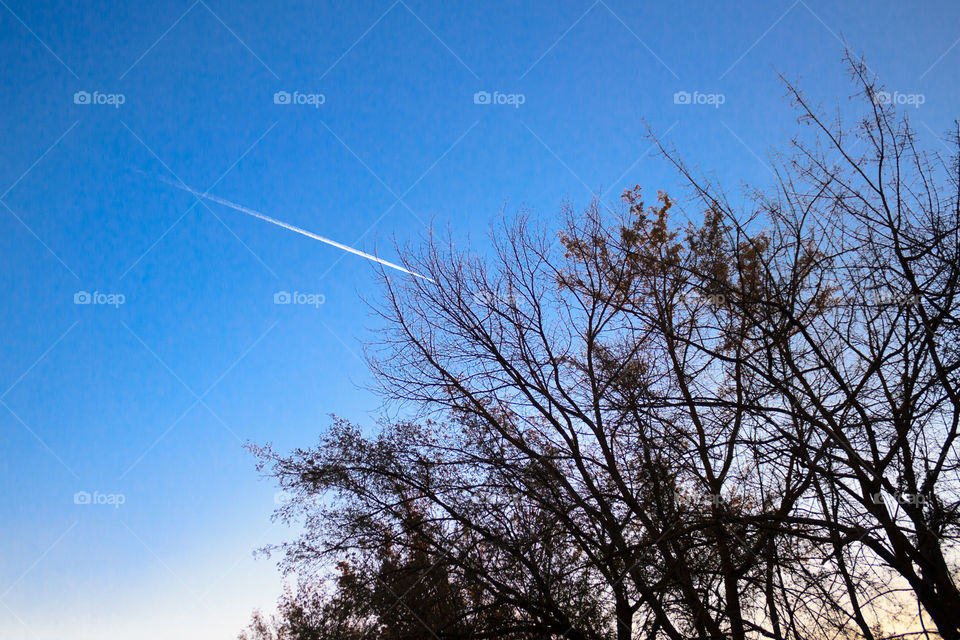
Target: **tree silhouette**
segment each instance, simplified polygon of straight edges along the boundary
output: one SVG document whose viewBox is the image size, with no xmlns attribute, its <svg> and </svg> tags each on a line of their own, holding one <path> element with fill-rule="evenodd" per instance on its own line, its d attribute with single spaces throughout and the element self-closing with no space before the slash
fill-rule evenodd
<svg viewBox="0 0 960 640">
<path fill-rule="evenodd" d="M 735 209 L 722 192 L 661 145 L 691 190 L 686 211 L 663 192 L 650 207 L 638 187 L 626 191 L 618 208 L 595 202 L 580 214 L 566 206 L 559 236 L 524 214 L 502 223 L 492 238 L 494 251 L 484 258 L 436 237 L 406 256 L 405 266 L 431 280 L 383 278 L 384 298 L 377 310 L 389 329 L 368 355 L 383 397 L 405 407 L 408 418 L 384 422 L 374 434 L 337 419 L 316 447 L 279 455 L 269 447 L 253 447 L 262 465 L 293 497 L 277 517 L 304 524 L 300 538 L 282 547 L 285 567 L 314 590 L 287 596 L 276 623 L 255 618 L 249 638 L 381 638 L 772 639 L 926 637 L 960 638 L 960 595 L 951 563 L 958 527 L 957 440 L 960 417 L 957 299 L 960 270 L 960 205 L 957 167 L 917 148 L 909 123 L 881 101 L 862 61 L 848 59 L 866 114 L 851 127 L 828 122 L 793 85 L 786 86 L 806 126 L 776 163 L 777 186 Z"/>
</svg>

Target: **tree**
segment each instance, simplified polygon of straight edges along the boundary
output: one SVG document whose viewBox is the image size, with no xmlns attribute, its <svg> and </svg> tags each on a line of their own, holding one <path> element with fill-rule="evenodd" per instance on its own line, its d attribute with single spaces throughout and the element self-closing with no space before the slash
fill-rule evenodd
<svg viewBox="0 0 960 640">
<path fill-rule="evenodd" d="M 491 257 L 482 258 L 435 238 L 406 257 L 406 266 L 430 279 L 384 279 L 381 315 L 389 330 L 369 357 L 384 397 L 405 405 L 409 418 L 385 422 L 374 436 L 338 419 L 316 447 L 281 456 L 268 447 L 253 448 L 271 475 L 295 497 L 278 516 L 305 522 L 302 537 L 284 547 L 284 565 L 308 584 L 323 582 L 323 562 L 340 561 L 332 592 L 297 610 L 313 614 L 316 638 L 386 637 L 489 638 L 673 639 L 886 637 L 897 606 L 913 603 L 944 638 L 960 638 L 960 597 L 949 561 L 958 533 L 957 451 L 958 406 L 957 286 L 960 270 L 958 170 L 917 149 L 909 124 L 882 103 L 862 61 L 848 60 L 868 113 L 853 129 L 831 124 L 789 83 L 789 91 L 811 133 L 794 140 L 794 153 L 778 158 L 776 189 L 755 193 L 748 211 L 737 211 L 718 188 L 693 173 L 672 151 L 660 146 L 690 187 L 703 221 L 677 225 L 677 205 L 663 193 L 648 207 L 638 187 L 624 193 L 623 206 L 613 210 L 596 201 L 581 215 L 566 206 L 560 238 L 524 214 L 500 226 Z M 338 616 L 352 626 L 335 630 L 325 622 Z"/>
</svg>

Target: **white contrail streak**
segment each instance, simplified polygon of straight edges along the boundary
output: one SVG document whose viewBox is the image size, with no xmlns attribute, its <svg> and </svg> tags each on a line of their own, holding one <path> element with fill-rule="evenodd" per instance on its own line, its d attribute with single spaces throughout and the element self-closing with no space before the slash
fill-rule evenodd
<svg viewBox="0 0 960 640">
<path fill-rule="evenodd" d="M 213 195 L 197 191 L 184 184 L 174 182 L 161 176 L 160 180 L 172 186 L 192 194 L 197 197 L 214 202 L 265 221 L 356 255 L 433 283 L 436 282 L 430 278 L 409 270 L 401 266 L 314 233 L 268 216 L 262 213 Z"/>
</svg>

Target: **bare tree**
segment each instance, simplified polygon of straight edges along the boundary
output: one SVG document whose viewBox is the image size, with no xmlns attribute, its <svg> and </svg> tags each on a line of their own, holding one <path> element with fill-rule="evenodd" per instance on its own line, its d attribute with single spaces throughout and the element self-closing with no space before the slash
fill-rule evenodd
<svg viewBox="0 0 960 640">
<path fill-rule="evenodd" d="M 349 639 L 356 630 L 385 637 L 490 638 L 804 639 L 893 637 L 895 607 L 913 603 L 943 638 L 959 638 L 960 600 L 949 560 L 957 534 L 957 284 L 960 271 L 957 170 L 917 149 L 908 125 L 877 100 L 877 89 L 860 61 L 849 61 L 869 114 L 850 130 L 826 122 L 795 87 L 787 86 L 812 134 L 797 137 L 793 154 L 779 158 L 777 189 L 755 195 L 747 211 L 734 209 L 720 191 L 663 148 L 692 189 L 699 222 L 677 226 L 677 205 L 663 193 L 648 207 L 635 187 L 612 212 L 596 201 L 580 215 L 567 206 L 560 235 L 522 215 L 498 227 L 486 259 L 435 238 L 406 258 L 406 266 L 430 279 L 383 279 L 385 296 L 379 311 L 388 331 L 369 357 L 384 397 L 401 407 L 406 418 L 385 423 L 375 435 L 338 420 L 317 447 L 284 455 L 256 447 L 262 464 L 294 498 L 278 515 L 305 523 L 302 537 L 285 547 L 285 566 L 306 582 L 322 580 L 324 561 L 340 561 L 336 592 L 305 609 L 350 611 L 353 627 L 315 637 Z"/>
<path fill-rule="evenodd" d="M 958 380 L 957 285 L 960 274 L 960 218 L 957 165 L 919 149 L 908 119 L 898 117 L 860 59 L 848 59 L 868 113 L 851 128 L 828 122 L 797 88 L 786 85 L 812 135 L 795 139 L 793 155 L 780 159 L 777 191 L 757 197 L 755 213 L 765 228 L 757 231 L 731 208 L 719 190 L 692 174 L 674 154 L 668 153 L 718 220 L 711 260 L 690 270 L 690 279 L 725 302 L 714 307 L 713 326 L 724 339 L 718 347 L 708 340 L 681 338 L 688 347 L 709 357 L 726 358 L 753 377 L 768 394 L 756 408 L 769 424 L 767 431 L 775 452 L 787 447 L 813 479 L 812 490 L 788 521 L 815 525 L 830 542 L 820 550 L 829 551 L 838 576 L 846 583 L 851 607 L 864 636 L 872 637 L 860 607 L 867 599 L 858 567 L 874 566 L 900 577 L 943 638 L 960 638 L 960 593 L 948 559 L 955 554 L 960 496 L 957 479 Z M 719 401 L 715 387 L 706 394 Z"/>
</svg>

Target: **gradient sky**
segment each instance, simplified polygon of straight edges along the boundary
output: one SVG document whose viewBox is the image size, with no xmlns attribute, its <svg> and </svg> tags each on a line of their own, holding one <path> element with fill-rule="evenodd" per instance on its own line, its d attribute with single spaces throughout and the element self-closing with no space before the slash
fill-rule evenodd
<svg viewBox="0 0 960 640">
<path fill-rule="evenodd" d="M 359 296 L 376 294 L 370 262 L 175 189 L 161 179 L 185 183 L 341 242 L 396 259 L 392 241 L 415 240 L 430 223 L 481 239 L 496 212 L 526 206 L 550 218 L 566 198 L 581 207 L 600 189 L 611 198 L 631 184 L 675 192 L 678 179 L 644 140 L 644 119 L 694 163 L 736 191 L 742 181 L 765 186 L 771 177 L 764 158 L 795 131 L 795 119 L 775 72 L 797 79 L 814 99 L 845 106 L 849 87 L 841 61 L 843 37 L 862 54 L 892 94 L 922 97 L 923 105 L 907 108 L 923 143 L 934 149 L 960 112 L 960 6 L 955 2 L 835 2 L 816 0 L 626 2 L 622 0 L 454 3 L 436 0 L 345 2 L 183 0 L 175 2 L 56 2 L 0 0 L 0 140 L 0 289 L 5 309 L 0 321 L 0 637 L 7 639 L 232 639 L 256 607 L 271 608 L 282 585 L 273 560 L 253 560 L 252 549 L 292 535 L 269 521 L 276 489 L 258 476 L 242 442 L 273 443 L 282 450 L 313 444 L 332 412 L 370 424 L 379 401 L 359 387 L 369 380 L 359 354 L 378 329 Z M 278 290 L 322 296 L 322 306 L 273 304 Z M 274 103 L 278 91 L 324 95 L 323 105 Z M 677 91 L 723 96 L 723 105 L 674 104 Z M 522 104 L 474 104 L 479 91 L 522 96 Z M 77 292 L 97 293 L 121 304 L 74 304 Z M 75 504 L 78 491 L 115 504 Z M 82 91 L 107 104 L 75 104 Z"/>
</svg>

